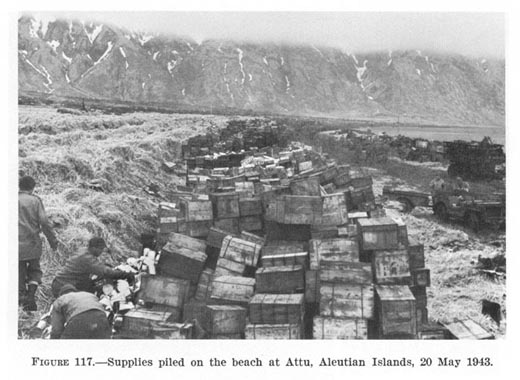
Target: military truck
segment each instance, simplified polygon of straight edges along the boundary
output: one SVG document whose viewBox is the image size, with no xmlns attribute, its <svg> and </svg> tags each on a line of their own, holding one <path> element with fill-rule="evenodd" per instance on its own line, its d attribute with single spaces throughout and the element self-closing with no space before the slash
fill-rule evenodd
<svg viewBox="0 0 520 380">
<path fill-rule="evenodd" d="M 496 169 L 505 163 L 505 154 L 503 149 L 503 145 L 493 143 L 489 137 L 485 137 L 481 142 L 472 141 L 470 142 L 458 140 L 451 142 L 445 142 L 445 156 L 450 162 L 448 169 L 448 175 L 455 177 L 459 176 L 465 179 L 498 179 L 503 178 L 504 173 Z"/>
<path fill-rule="evenodd" d="M 495 194 L 484 196 L 463 191 L 453 190 L 455 191 L 443 191 L 435 192 L 432 197 L 434 214 L 442 221 L 447 221 L 451 220 L 464 223 L 468 227 L 474 231 L 478 231 L 485 226 L 501 227 L 505 226 L 505 194 Z"/>
</svg>

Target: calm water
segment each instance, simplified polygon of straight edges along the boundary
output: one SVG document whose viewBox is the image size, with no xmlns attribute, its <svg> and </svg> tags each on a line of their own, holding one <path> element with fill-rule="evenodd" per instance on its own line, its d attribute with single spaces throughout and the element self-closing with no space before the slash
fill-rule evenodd
<svg viewBox="0 0 520 380">
<path fill-rule="evenodd" d="M 440 126 L 401 126 L 397 127 L 393 126 L 374 126 L 369 128 L 374 132 L 385 132 L 390 135 L 402 135 L 414 138 L 423 138 L 431 140 L 447 141 L 460 140 L 470 141 L 471 140 L 480 141 L 486 136 L 490 136 L 494 143 L 505 144 L 505 127 L 489 126 L 448 127 Z"/>
</svg>

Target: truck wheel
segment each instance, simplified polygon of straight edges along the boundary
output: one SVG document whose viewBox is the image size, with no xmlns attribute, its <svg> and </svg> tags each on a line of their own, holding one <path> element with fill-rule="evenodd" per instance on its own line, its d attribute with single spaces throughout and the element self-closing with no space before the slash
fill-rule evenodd
<svg viewBox="0 0 520 380">
<path fill-rule="evenodd" d="M 446 205 L 445 207 L 444 203 L 437 203 L 433 208 L 434 213 L 441 221 L 446 222 L 448 221 L 448 215 Z"/>
<path fill-rule="evenodd" d="M 402 212 L 404 213 L 408 213 L 412 211 L 414 207 L 414 206 L 410 200 L 406 198 L 401 198 L 403 197 L 397 199 L 397 200 L 402 206 Z"/>
<path fill-rule="evenodd" d="M 480 221 L 478 216 L 475 212 L 471 212 L 467 214 L 465 218 L 465 222 L 466 226 L 475 232 L 478 232 L 480 229 Z"/>
</svg>

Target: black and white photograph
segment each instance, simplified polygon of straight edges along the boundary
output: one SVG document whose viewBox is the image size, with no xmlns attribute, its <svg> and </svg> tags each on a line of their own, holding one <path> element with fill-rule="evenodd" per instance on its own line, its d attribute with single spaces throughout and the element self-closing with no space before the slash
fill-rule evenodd
<svg viewBox="0 0 520 380">
<path fill-rule="evenodd" d="M 9 241 L 11 300 L 17 299 L 17 325 L 7 326 L 16 342 L 44 347 L 54 340 L 125 340 L 126 347 L 172 340 L 180 356 L 183 345 L 233 341 L 239 355 L 243 344 L 275 347 L 299 339 L 306 348 L 326 339 L 336 347 L 349 347 L 349 341 L 376 340 L 381 345 L 444 344 L 448 341 L 504 341 L 509 337 L 507 322 L 506 216 L 515 212 L 506 208 L 506 168 L 511 150 L 506 148 L 506 66 L 508 14 L 504 11 L 398 11 L 200 10 L 98 11 L 40 10 L 36 7 L 10 14 L 16 49 L 11 49 L 15 86 L 9 127 L 14 137 L 9 188 L 18 195 L 18 209 L 11 203 Z M 328 355 L 323 344 L 313 358 L 281 358 L 281 367 L 468 367 L 489 369 L 497 358 L 481 355 L 411 359 L 402 355 Z M 70 366 L 124 367 L 125 360 L 97 356 L 74 359 Z M 233 367 L 276 366 L 261 358 L 233 359 Z M 132 366 L 176 366 L 174 359 L 147 362 L 144 354 Z M 44 351 L 26 358 L 26 366 L 44 366 Z"/>
</svg>

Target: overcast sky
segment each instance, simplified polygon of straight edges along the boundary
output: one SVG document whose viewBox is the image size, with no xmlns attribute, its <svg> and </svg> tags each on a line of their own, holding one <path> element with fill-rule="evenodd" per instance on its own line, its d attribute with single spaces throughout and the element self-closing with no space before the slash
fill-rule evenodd
<svg viewBox="0 0 520 380">
<path fill-rule="evenodd" d="M 32 13 L 43 19 L 62 18 L 71 18 L 100 21 L 126 27 L 130 29 L 193 37 L 198 42 L 210 38 L 256 41 L 307 43 L 319 46 L 330 46 L 353 52 L 381 50 L 414 49 L 456 52 L 466 55 L 504 57 L 505 43 L 505 17 L 503 13 L 398 13 L 292 12 L 110 12 L 96 13 L 63 12 L 59 13 Z"/>
</svg>

